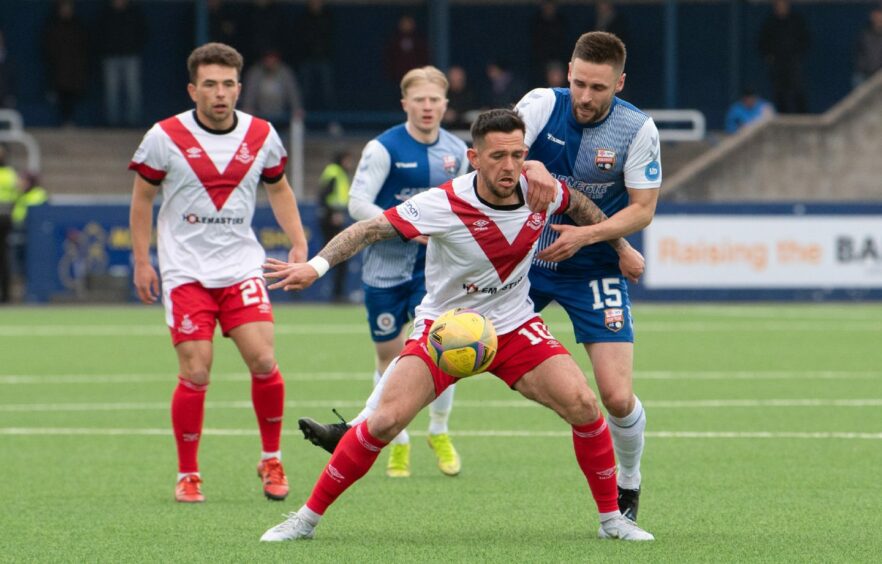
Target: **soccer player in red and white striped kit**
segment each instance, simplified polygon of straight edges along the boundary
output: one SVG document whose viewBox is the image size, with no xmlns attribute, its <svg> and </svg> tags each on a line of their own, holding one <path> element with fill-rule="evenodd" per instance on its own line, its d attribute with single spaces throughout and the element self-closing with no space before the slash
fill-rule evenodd
<svg viewBox="0 0 882 564">
<path fill-rule="evenodd" d="M 290 264 L 275 260 L 266 262 L 267 278 L 277 280 L 269 288 L 302 289 L 310 286 L 332 266 L 336 266 L 373 242 L 401 236 L 404 240 L 428 235 L 426 262 L 426 295 L 415 311 L 414 329 L 401 353 L 383 376 L 387 383 L 374 413 L 344 434 L 304 505 L 281 523 L 265 532 L 260 540 L 269 542 L 310 539 L 329 506 L 372 467 L 382 449 L 427 405 L 457 380 L 433 363 L 425 346 L 433 320 L 449 309 L 463 307 L 477 310 L 493 322 L 498 334 L 499 348 L 487 370 L 520 394 L 553 410 L 570 425 L 576 462 L 587 480 L 599 514 L 599 537 L 648 542 L 655 538 L 621 513 L 617 501 L 616 462 L 610 431 L 594 395 L 577 364 L 533 309 L 527 276 L 543 227 L 553 213 L 565 213 L 582 226 L 601 222 L 602 212 L 588 197 L 557 182 L 555 196 L 546 211 L 532 212 L 527 205 L 528 182 L 521 173 L 527 152 L 524 140 L 526 125 L 514 111 L 503 109 L 481 113 L 471 127 L 474 148 L 468 150 L 468 158 L 475 171 L 417 195 L 378 216 L 354 224 L 335 237 L 307 264 Z M 619 256 L 624 273 L 642 274 L 644 258 L 622 238 L 608 242 Z"/>
<path fill-rule="evenodd" d="M 154 200 L 161 189 L 163 198 L 156 222 L 162 297 L 180 371 L 170 407 L 180 467 L 174 496 L 178 502 L 204 502 L 197 456 L 202 431 L 205 399 L 212 364 L 214 327 L 219 321 L 224 336 L 233 340 L 252 375 L 252 399 L 263 445 L 258 471 L 266 497 L 281 501 L 288 495 L 288 484 L 281 462 L 280 440 L 285 396 L 284 382 L 275 359 L 273 314 L 261 270 L 266 255 L 251 228 L 258 185 L 263 183 L 276 220 L 291 242 L 288 260 L 299 263 L 306 259 L 307 245 L 295 197 L 284 173 L 287 156 L 278 134 L 268 122 L 234 109 L 241 90 L 242 57 L 234 48 L 218 43 L 210 43 L 193 50 L 187 61 L 190 79 L 187 89 L 196 108 L 158 122 L 148 131 L 129 165 L 135 175 L 130 219 L 134 264 L 134 281 L 140 300 L 151 304 L 159 298 L 160 280 L 152 265 L 149 252 Z"/>
</svg>

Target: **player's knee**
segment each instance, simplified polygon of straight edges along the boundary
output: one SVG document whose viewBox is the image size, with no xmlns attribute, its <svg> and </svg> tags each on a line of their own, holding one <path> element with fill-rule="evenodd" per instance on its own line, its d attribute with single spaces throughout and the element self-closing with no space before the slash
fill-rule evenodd
<svg viewBox="0 0 882 564">
<path fill-rule="evenodd" d="M 616 417 L 625 417 L 630 414 L 634 404 L 634 398 L 633 393 L 629 390 L 616 390 L 603 394 L 602 401 L 608 413 Z"/>
<path fill-rule="evenodd" d="M 198 387 L 207 386 L 210 382 L 210 373 L 208 369 L 204 367 L 192 367 L 185 370 L 181 373 L 181 378 L 186 381 Z"/>
<path fill-rule="evenodd" d="M 406 426 L 407 423 L 393 413 L 381 410 L 377 410 L 369 416 L 367 421 L 369 433 L 381 441 L 388 442 L 395 438 Z"/>
<path fill-rule="evenodd" d="M 580 392 L 572 397 L 570 401 L 564 406 L 560 415 L 569 423 L 573 425 L 583 425 L 595 421 L 600 416 L 600 412 L 597 400 L 593 393 L 589 390 L 585 390 Z"/>
<path fill-rule="evenodd" d="M 271 351 L 267 353 L 257 355 L 248 361 L 249 368 L 252 374 L 270 374 L 274 369 L 276 365 L 276 360 L 273 353 Z"/>
</svg>

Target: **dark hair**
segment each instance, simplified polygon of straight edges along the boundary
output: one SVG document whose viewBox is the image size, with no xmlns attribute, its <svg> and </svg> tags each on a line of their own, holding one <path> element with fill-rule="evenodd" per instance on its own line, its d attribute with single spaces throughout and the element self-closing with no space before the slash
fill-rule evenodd
<svg viewBox="0 0 882 564">
<path fill-rule="evenodd" d="M 524 122 L 520 116 L 513 110 L 507 109 L 490 109 L 479 114 L 472 124 L 470 132 L 474 146 L 483 141 L 487 134 L 495 132 L 509 133 L 518 130 L 526 133 L 526 127 Z"/>
<path fill-rule="evenodd" d="M 620 73 L 624 69 L 626 58 L 626 48 L 623 42 L 616 35 L 606 32 L 595 31 L 583 34 L 577 41 L 572 56 L 572 60 L 578 59 L 595 64 L 609 64 Z"/>
<path fill-rule="evenodd" d="M 237 50 L 230 46 L 222 43 L 212 42 L 203 45 L 193 50 L 187 60 L 190 82 L 195 84 L 199 66 L 216 64 L 217 65 L 235 68 L 238 76 L 240 76 L 244 63 L 243 57 Z"/>
</svg>

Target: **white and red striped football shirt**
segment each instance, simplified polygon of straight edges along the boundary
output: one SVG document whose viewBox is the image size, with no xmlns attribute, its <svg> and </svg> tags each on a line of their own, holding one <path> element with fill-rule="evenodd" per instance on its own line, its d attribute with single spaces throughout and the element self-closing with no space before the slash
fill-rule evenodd
<svg viewBox="0 0 882 564">
<path fill-rule="evenodd" d="M 478 197 L 476 187 L 476 171 L 414 196 L 405 202 L 383 213 L 404 238 L 411 239 L 420 235 L 430 235 L 426 258 L 426 295 L 416 310 L 412 339 L 422 335 L 425 319 L 433 320 L 446 311 L 456 307 L 473 308 L 490 319 L 499 334 L 510 332 L 534 316 L 533 304 L 528 295 L 529 281 L 527 276 L 539 236 L 550 214 L 566 211 L 569 203 L 569 191 L 561 185 L 555 199 L 546 212 L 531 212 L 525 203 L 496 207 Z M 520 182 L 522 194 L 527 194 L 527 180 L 522 175 Z"/>
<path fill-rule="evenodd" d="M 261 266 L 265 259 L 265 253 L 251 228 L 255 208 L 257 187 L 260 181 L 275 182 L 284 174 L 287 154 L 277 133 L 268 122 L 237 110 L 235 124 L 231 130 L 223 132 L 208 130 L 195 120 L 195 111 L 187 111 L 157 123 L 146 134 L 128 167 L 150 182 L 162 187 L 162 202 L 157 221 L 159 264 L 165 293 L 182 284 L 197 281 L 207 288 L 227 287 L 251 277 L 262 276 Z"/>
</svg>

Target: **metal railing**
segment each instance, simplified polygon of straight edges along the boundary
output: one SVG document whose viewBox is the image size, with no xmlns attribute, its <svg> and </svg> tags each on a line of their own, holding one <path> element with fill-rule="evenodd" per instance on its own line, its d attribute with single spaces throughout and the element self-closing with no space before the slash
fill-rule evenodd
<svg viewBox="0 0 882 564">
<path fill-rule="evenodd" d="M 39 145 L 33 136 L 24 131 L 23 119 L 21 115 L 18 111 L 9 109 L 0 109 L 0 142 L 5 143 L 15 143 L 24 147 L 26 153 L 28 173 L 37 174 L 41 171 L 41 153 Z"/>
</svg>

